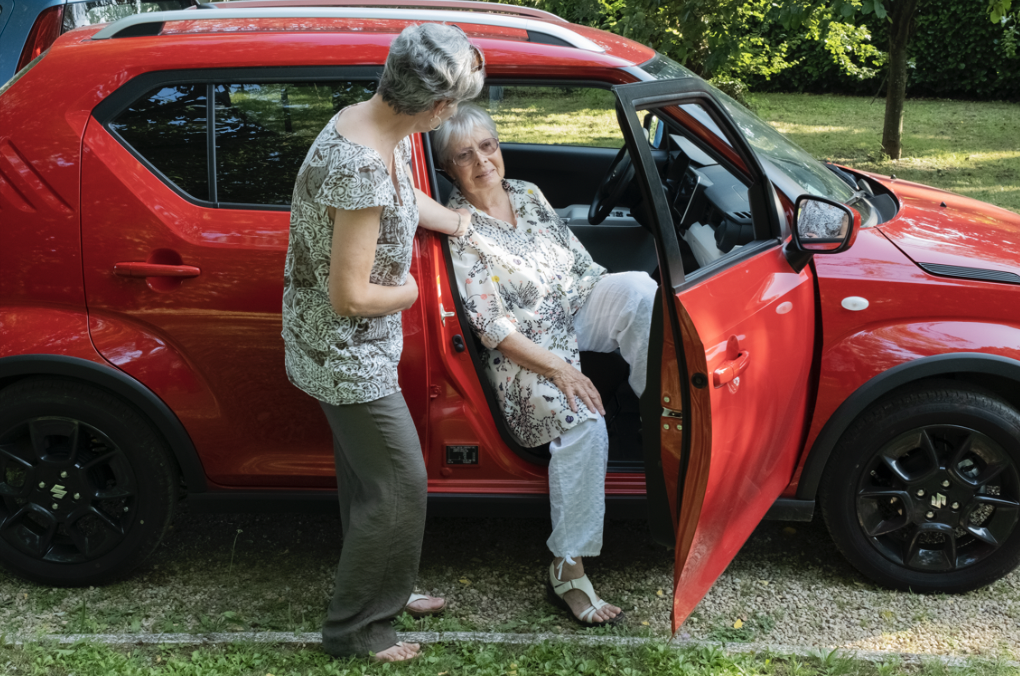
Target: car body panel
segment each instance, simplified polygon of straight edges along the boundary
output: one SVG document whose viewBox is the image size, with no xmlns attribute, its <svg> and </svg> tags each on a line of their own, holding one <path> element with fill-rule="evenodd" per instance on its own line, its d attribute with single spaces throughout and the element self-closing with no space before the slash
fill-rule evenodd
<svg viewBox="0 0 1020 676">
<path fill-rule="evenodd" d="M 89 340 L 88 327 L 88 316 L 83 307 L 79 308 L 64 306 L 21 303 L 6 303 L 0 307 L 0 334 L 3 338 L 0 342 L 0 359 L 33 354 L 66 356 L 108 365 Z"/>
<path fill-rule="evenodd" d="M 814 280 L 810 266 L 795 273 L 778 245 L 677 294 L 676 301 L 690 318 L 704 351 L 710 406 L 711 441 L 702 508 L 686 561 L 675 570 L 674 630 L 680 626 L 736 554 L 786 486 L 799 458 L 808 418 L 815 327 Z M 743 371 L 727 383 L 714 385 L 712 377 L 742 363 Z M 695 490 L 689 473 L 685 491 Z"/>
<path fill-rule="evenodd" d="M 47 105 L 45 92 L 21 86 L 21 81 L 5 93 L 0 111 L 0 130 L 18 129 L 17 136 L 0 133 L 0 208 L 3 214 L 0 224 L 5 238 L 20 245 L 0 247 L 0 297 L 10 300 L 19 299 L 34 303 L 52 303 L 82 306 L 78 209 L 79 195 L 79 150 L 82 127 L 72 126 L 55 114 L 39 114 Z M 31 71 L 23 80 L 31 81 L 41 76 Z M 45 231 L 46 237 L 36 236 Z"/>
<path fill-rule="evenodd" d="M 998 283 L 936 277 L 919 268 L 883 233 L 884 227 L 862 230 L 852 248 L 837 256 L 815 256 L 814 263 L 817 272 L 823 331 L 823 346 L 815 412 L 805 448 L 811 449 L 828 420 L 850 395 L 879 375 L 895 367 L 935 355 L 974 352 L 1020 359 L 1020 318 L 1001 311 L 1003 307 L 1020 307 L 1020 286 Z M 801 472 L 809 454 L 805 453 L 784 496 L 814 497 L 798 492 Z M 868 299 L 868 308 L 858 313 L 841 307 L 842 299 L 852 296 Z M 995 323 L 980 318 L 997 316 Z"/>
<path fill-rule="evenodd" d="M 917 184 L 896 180 L 891 185 L 902 205 L 897 218 L 878 227 L 901 250 L 915 262 L 986 269 L 1013 273 L 1020 284 L 1020 215 L 964 196 L 939 191 Z"/>
</svg>

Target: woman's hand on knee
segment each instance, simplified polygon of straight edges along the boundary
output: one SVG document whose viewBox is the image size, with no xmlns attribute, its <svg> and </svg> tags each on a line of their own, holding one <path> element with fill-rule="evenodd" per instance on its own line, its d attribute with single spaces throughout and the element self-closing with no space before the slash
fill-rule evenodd
<svg viewBox="0 0 1020 676">
<path fill-rule="evenodd" d="M 595 411 L 604 416 L 605 412 L 599 393 L 591 380 L 576 368 L 564 362 L 561 367 L 556 367 L 548 377 L 565 396 L 572 411 L 577 412 L 576 398 L 580 398 L 590 410 Z"/>
</svg>

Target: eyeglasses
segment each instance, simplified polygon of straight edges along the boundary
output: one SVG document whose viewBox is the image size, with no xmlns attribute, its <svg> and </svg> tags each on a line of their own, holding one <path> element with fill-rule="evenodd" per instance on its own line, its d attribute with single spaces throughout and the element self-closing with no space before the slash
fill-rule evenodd
<svg viewBox="0 0 1020 676">
<path fill-rule="evenodd" d="M 499 141 L 495 138 L 488 138 L 478 143 L 477 150 L 474 148 L 466 148 L 458 152 L 451 158 L 453 163 L 458 166 L 466 166 L 474 162 L 477 154 L 484 156 L 490 156 L 497 151 L 499 147 Z"/>
<path fill-rule="evenodd" d="M 480 71 L 483 69 L 485 63 L 483 54 L 478 48 L 473 45 L 471 45 L 475 58 L 474 63 L 472 69 L 472 73 Z"/>
</svg>

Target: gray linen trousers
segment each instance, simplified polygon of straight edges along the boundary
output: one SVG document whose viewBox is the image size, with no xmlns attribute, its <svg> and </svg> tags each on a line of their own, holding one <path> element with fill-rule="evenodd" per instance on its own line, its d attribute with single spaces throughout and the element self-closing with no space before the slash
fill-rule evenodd
<svg viewBox="0 0 1020 676">
<path fill-rule="evenodd" d="M 323 627 L 323 650 L 335 656 L 365 655 L 383 650 L 395 644 L 398 638 L 391 622 L 404 608 L 416 582 L 424 531 L 427 494 L 427 474 L 416 429 L 401 392 L 371 402 L 336 406 L 319 401 L 332 428 L 343 535 L 341 557 L 336 571 L 334 591 Z"/>
</svg>

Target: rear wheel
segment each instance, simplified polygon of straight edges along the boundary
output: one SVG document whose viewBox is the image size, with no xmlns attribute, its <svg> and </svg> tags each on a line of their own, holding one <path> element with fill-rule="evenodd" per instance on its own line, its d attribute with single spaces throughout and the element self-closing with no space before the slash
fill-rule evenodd
<svg viewBox="0 0 1020 676">
<path fill-rule="evenodd" d="M 121 577 L 141 563 L 158 545 L 171 521 L 178 482 L 176 468 L 161 439 L 134 408 L 102 389 L 74 381 L 58 379 L 33 379 L 18 382 L 0 392 L 0 564 L 19 576 L 48 585 L 71 586 L 97 584 Z"/>
<path fill-rule="evenodd" d="M 1020 560 L 1020 414 L 996 395 L 953 382 L 908 391 L 884 400 L 865 412 L 845 433 L 826 469 L 819 496 L 823 517 L 836 544 L 850 562 L 865 575 L 886 586 L 917 591 L 965 592 L 988 584 L 1011 572 Z"/>
</svg>

